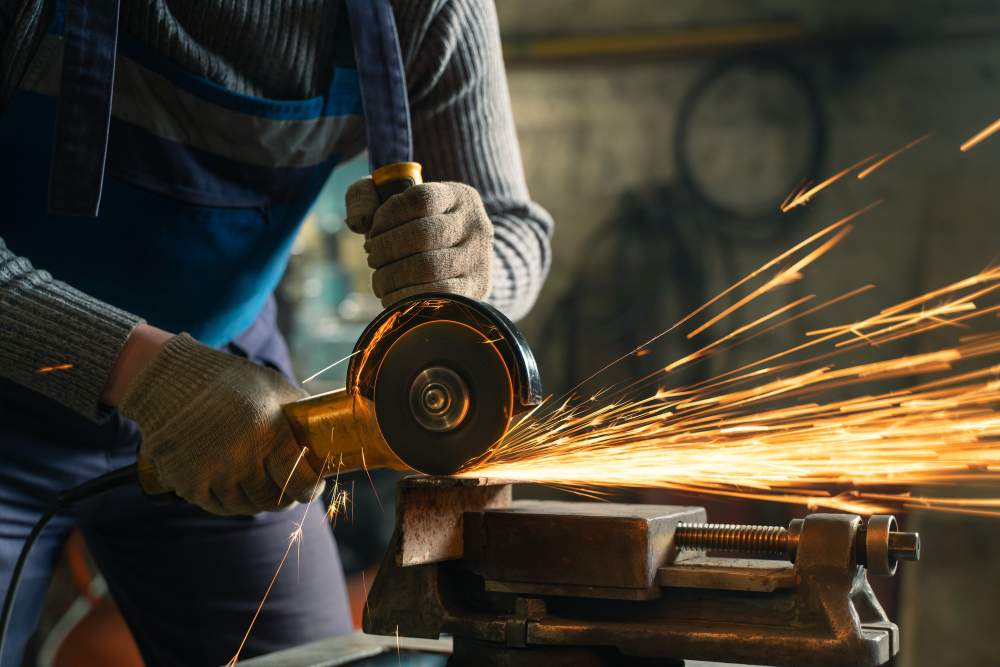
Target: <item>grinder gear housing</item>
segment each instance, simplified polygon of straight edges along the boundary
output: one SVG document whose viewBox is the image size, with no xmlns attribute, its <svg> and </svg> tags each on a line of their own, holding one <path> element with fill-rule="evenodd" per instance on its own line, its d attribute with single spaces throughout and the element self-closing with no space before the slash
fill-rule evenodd
<svg viewBox="0 0 1000 667">
<path fill-rule="evenodd" d="M 384 311 L 360 336 L 348 368 L 346 388 L 297 401 L 283 408 L 299 444 L 308 449 L 306 456 L 317 472 L 382 467 L 440 475 L 455 474 L 468 462 L 484 454 L 505 435 L 513 418 L 541 402 L 541 387 L 535 360 L 522 335 L 506 317 L 490 305 L 453 294 L 425 294 L 409 298 Z"/>
</svg>

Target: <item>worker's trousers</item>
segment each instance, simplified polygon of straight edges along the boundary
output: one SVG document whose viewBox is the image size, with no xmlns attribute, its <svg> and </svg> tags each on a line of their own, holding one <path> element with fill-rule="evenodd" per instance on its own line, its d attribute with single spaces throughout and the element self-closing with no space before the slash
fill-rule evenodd
<svg viewBox="0 0 1000 667">
<path fill-rule="evenodd" d="M 78 526 L 138 644 L 147 665 L 223 666 L 236 652 L 289 545 L 289 536 L 301 520 L 305 538 L 292 548 L 241 651 L 242 658 L 352 631 L 343 574 L 334 540 L 321 507 L 298 506 L 289 513 L 220 517 L 189 504 L 158 508 L 136 487 L 97 498 L 53 519 L 32 553 L 20 589 L 1 667 L 18 667 L 25 645 L 34 630 L 53 571 L 70 530 Z M 136 425 L 117 414 L 99 425 L 17 385 L 0 380 L 0 597 L 7 592 L 14 563 L 33 525 L 60 492 L 109 471 L 134 463 L 140 438 Z M 290 374 L 287 349 L 274 324 L 273 301 L 248 330 L 222 349 Z"/>
</svg>

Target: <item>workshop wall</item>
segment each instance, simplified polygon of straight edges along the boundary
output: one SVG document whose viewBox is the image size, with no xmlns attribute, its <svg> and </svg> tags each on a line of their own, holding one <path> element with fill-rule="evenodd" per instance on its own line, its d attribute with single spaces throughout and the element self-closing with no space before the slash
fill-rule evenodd
<svg viewBox="0 0 1000 667">
<path fill-rule="evenodd" d="M 734 275 L 742 275 L 799 239 L 879 198 L 885 201 L 880 210 L 864 218 L 843 248 L 824 259 L 823 272 L 830 276 L 851 275 L 876 284 L 878 289 L 852 303 L 860 313 L 987 264 L 997 252 L 974 239 L 990 238 L 994 226 L 987 196 L 1000 173 L 997 147 L 986 144 L 967 154 L 959 154 L 957 145 L 994 120 L 1000 107 L 998 37 L 905 39 L 898 34 L 871 42 L 826 49 L 790 49 L 788 57 L 814 80 L 828 120 L 828 150 L 822 173 L 828 176 L 875 152 L 885 153 L 932 131 L 936 135 L 862 182 L 846 182 L 819 195 L 791 235 L 766 245 L 736 246 Z M 623 194 L 677 181 L 673 139 L 678 109 L 693 83 L 721 54 L 701 57 L 596 58 L 590 61 L 513 60 L 508 66 L 508 79 L 528 181 L 533 197 L 554 213 L 557 223 L 552 270 L 536 310 L 520 324 L 530 339 L 539 337 L 545 318 L 580 268 L 592 259 L 592 233 L 619 210 Z M 572 17 L 571 26 L 597 31 L 597 26 L 653 29 L 680 25 L 713 12 L 700 15 L 691 7 L 703 4 L 731 10 L 725 19 L 763 21 L 791 7 L 836 5 L 838 18 L 853 16 L 874 33 L 888 31 L 882 16 L 843 8 L 844 3 L 791 3 L 523 2 L 507 0 L 498 4 L 505 38 L 525 41 L 522 31 L 534 24 L 542 35 L 559 28 L 559 16 Z M 777 153 L 760 157 L 761 164 L 781 158 Z M 817 320 L 806 319 L 802 328 L 813 328 Z M 762 15 L 755 15 L 746 7 L 757 6 Z"/>
<path fill-rule="evenodd" d="M 1000 138 L 962 154 L 957 146 L 1000 116 L 1000 14 L 992 2 L 839 2 L 598 0 L 503 0 L 497 4 L 507 55 L 510 91 L 531 195 L 557 220 L 552 270 L 535 310 L 519 324 L 538 356 L 547 392 L 560 393 L 685 314 L 685 289 L 711 296 L 799 240 L 878 199 L 884 202 L 858 220 L 855 231 L 795 284 L 776 294 L 758 312 L 814 292 L 823 299 L 872 282 L 877 287 L 838 308 L 822 311 L 715 362 L 714 369 L 732 367 L 788 347 L 810 330 L 849 321 L 983 269 L 1000 254 L 997 212 L 1000 208 Z M 693 86 L 719 60 L 748 49 L 774 48 L 815 87 L 825 120 L 825 153 L 819 173 L 827 177 L 875 152 L 888 153 L 930 132 L 934 135 L 860 182 L 853 175 L 822 193 L 797 216 L 783 218 L 776 209 L 795 182 L 780 192 L 784 175 L 768 166 L 801 164 L 804 145 L 787 140 L 804 121 L 786 115 L 751 78 L 733 83 L 694 123 L 703 142 L 701 170 L 716 197 L 753 198 L 754 191 L 774 190 L 773 217 L 736 224 L 700 213 L 680 184 L 675 142 L 678 114 Z M 899 618 L 903 639 L 902 666 L 998 664 L 1000 611 L 995 600 L 1000 569 L 1000 524 L 995 520 L 910 517 L 924 539 L 925 559 L 906 570 Z M 679 243 L 696 259 L 696 271 L 650 270 L 650 253 L 662 252 L 660 265 L 670 262 Z M 684 350 L 683 341 L 667 339 L 646 359 L 649 372 Z M 630 51 L 628 35 L 653 34 L 648 47 Z M 644 248 L 615 241 L 628 233 L 650 236 Z M 723 43 L 735 34 L 755 42 L 733 49 Z M 613 252 L 643 269 L 622 273 Z M 621 303 L 636 299 L 639 317 Z M 685 49 L 669 48 L 670 37 Z"/>
</svg>

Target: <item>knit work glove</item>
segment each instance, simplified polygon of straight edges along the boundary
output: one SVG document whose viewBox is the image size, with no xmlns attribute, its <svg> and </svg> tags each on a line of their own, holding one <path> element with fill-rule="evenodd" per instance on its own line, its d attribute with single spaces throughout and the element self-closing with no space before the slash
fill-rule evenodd
<svg viewBox="0 0 1000 667">
<path fill-rule="evenodd" d="M 347 225 L 352 231 L 366 235 L 365 247 L 369 266 L 374 269 L 371 288 L 386 308 L 409 296 L 426 292 L 448 292 L 482 300 L 490 294 L 493 228 L 477 190 L 467 185 L 453 182 L 427 183 L 411 187 L 380 205 L 376 188 L 371 178 L 366 177 L 353 184 L 346 193 Z"/>
<path fill-rule="evenodd" d="M 306 460 L 299 461 L 300 451 L 280 406 L 308 395 L 275 371 L 213 349 L 182 333 L 165 345 L 130 383 L 118 405 L 122 415 L 137 422 L 143 439 L 140 451 L 157 466 L 160 482 L 185 499 L 213 513 L 223 515 L 289 510 L 297 501 L 309 502 L 322 491 L 317 475 Z"/>
</svg>

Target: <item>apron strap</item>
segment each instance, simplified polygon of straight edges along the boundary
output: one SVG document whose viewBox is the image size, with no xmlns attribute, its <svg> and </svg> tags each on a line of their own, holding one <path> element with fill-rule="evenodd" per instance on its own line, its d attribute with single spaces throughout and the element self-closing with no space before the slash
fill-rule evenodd
<svg viewBox="0 0 1000 667">
<path fill-rule="evenodd" d="M 407 90 L 395 21 L 389 0 L 346 0 L 364 113 L 371 170 L 393 164 L 412 161 L 412 142 Z"/>
<path fill-rule="evenodd" d="M 102 189 L 108 142 L 118 32 L 119 0 L 67 0 L 64 33 L 64 56 L 54 133 L 48 195 L 48 211 L 54 214 L 88 216 L 97 216 Z"/>
</svg>

